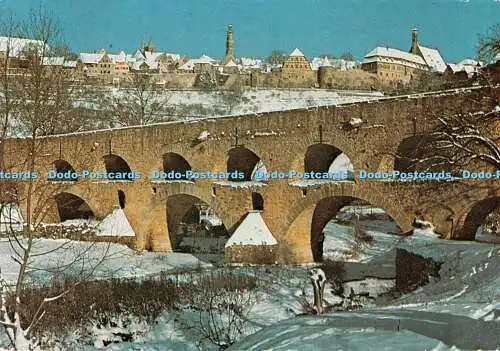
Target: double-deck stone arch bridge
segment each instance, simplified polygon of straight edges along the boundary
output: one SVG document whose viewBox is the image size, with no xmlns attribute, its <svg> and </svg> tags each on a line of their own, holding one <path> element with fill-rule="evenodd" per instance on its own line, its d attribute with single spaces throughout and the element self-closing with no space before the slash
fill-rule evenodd
<svg viewBox="0 0 500 351">
<path fill-rule="evenodd" d="M 122 207 L 135 233 L 135 248 L 139 250 L 171 251 L 175 229 L 193 203 L 202 202 L 212 207 L 230 233 L 234 230 L 249 211 L 260 210 L 262 217 L 279 244 L 281 260 L 307 262 L 318 258 L 317 247 L 320 233 L 341 207 L 359 199 L 383 209 L 399 226 L 402 233 L 409 232 L 416 217 L 422 217 L 432 222 L 438 232 L 448 239 L 473 239 L 477 228 L 488 214 L 498 206 L 500 195 L 498 180 L 472 181 L 448 181 L 380 182 L 359 180 L 359 170 L 376 171 L 398 169 L 405 166 L 394 155 L 403 150 L 412 150 L 415 135 L 431 127 L 440 113 L 447 110 L 466 112 L 491 109 L 495 105 L 487 104 L 479 106 L 476 102 L 486 95 L 500 97 L 500 90 L 476 87 L 474 88 L 396 97 L 332 106 L 150 125 L 54 136 L 43 139 L 36 167 L 40 177 L 35 183 L 56 189 L 55 193 L 39 191 L 35 202 L 53 204 L 44 221 L 51 222 L 91 215 L 102 218 L 118 206 Z M 264 182 L 252 181 L 252 171 L 259 165 L 265 165 L 267 171 L 327 171 L 332 163 L 341 154 L 347 155 L 354 170 L 354 180 L 310 182 L 287 179 L 270 179 Z M 48 180 L 46 174 L 53 169 L 63 172 L 70 170 L 78 171 L 140 172 L 143 177 L 133 180 L 82 179 L 62 182 Z M 244 176 L 243 181 L 222 181 L 207 179 L 152 180 L 151 173 L 156 170 L 167 172 L 188 170 L 221 172 L 240 171 Z M 25 139 L 9 139 L 4 146 L 6 158 L 14 168 L 27 155 Z"/>
</svg>

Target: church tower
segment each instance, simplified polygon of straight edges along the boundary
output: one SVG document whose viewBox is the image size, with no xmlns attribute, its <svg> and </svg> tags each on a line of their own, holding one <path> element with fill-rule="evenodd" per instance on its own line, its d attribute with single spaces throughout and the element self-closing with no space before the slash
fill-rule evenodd
<svg viewBox="0 0 500 351">
<path fill-rule="evenodd" d="M 233 33 L 232 24 L 228 25 L 228 26 L 226 38 L 226 53 L 224 61 L 227 63 L 231 60 L 234 60 L 233 41 Z"/>
</svg>

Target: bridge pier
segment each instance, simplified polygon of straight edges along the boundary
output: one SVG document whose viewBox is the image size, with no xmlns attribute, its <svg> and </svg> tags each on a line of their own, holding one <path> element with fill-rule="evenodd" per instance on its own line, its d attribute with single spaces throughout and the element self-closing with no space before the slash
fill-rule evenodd
<svg viewBox="0 0 500 351">
<path fill-rule="evenodd" d="M 148 183 L 133 183 L 126 189 L 125 196 L 126 201 L 124 211 L 131 226 L 135 234 L 135 242 L 134 249 L 139 251 L 148 250 L 162 252 L 167 252 L 172 251 L 172 247 L 168 233 L 165 203 L 156 199 Z"/>
<path fill-rule="evenodd" d="M 169 238 L 167 225 L 165 215 L 165 210 L 164 206 L 145 206 L 140 209 L 135 208 L 131 210 L 125 210 L 125 213 L 130 224 L 135 234 L 135 242 L 134 249 L 139 250 L 137 251 L 149 250 L 156 252 L 173 252 L 171 243 Z"/>
</svg>

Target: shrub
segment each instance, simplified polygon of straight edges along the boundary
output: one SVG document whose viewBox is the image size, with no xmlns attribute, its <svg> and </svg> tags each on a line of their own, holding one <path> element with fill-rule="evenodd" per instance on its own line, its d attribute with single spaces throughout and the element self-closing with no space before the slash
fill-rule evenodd
<svg viewBox="0 0 500 351">
<path fill-rule="evenodd" d="M 255 292 L 256 282 L 254 278 L 249 276 L 230 274 L 218 274 L 202 277 L 197 286 L 197 291 L 191 304 L 193 308 L 199 311 L 199 320 L 197 326 L 204 339 L 208 340 L 222 349 L 225 349 L 247 333 L 248 321 L 247 317 L 251 307 L 256 301 L 257 297 L 257 293 Z"/>
<path fill-rule="evenodd" d="M 326 276 L 326 279 L 331 285 L 333 293 L 337 295 L 343 295 L 343 284 L 345 277 L 346 272 L 345 269 L 345 263 L 336 261 L 325 260 L 321 266 L 321 268 L 324 272 Z"/>
<path fill-rule="evenodd" d="M 101 329 L 116 323 L 117 317 L 124 328 L 134 322 L 152 325 L 162 312 L 183 307 L 194 307 L 200 310 L 207 308 L 201 303 L 208 297 L 213 297 L 212 306 L 217 314 L 222 307 L 229 308 L 239 321 L 233 325 L 239 330 L 246 321 L 244 317 L 251 300 L 245 292 L 252 292 L 257 286 L 257 277 L 235 274 L 227 271 L 217 272 L 179 272 L 175 274 L 162 273 L 157 277 L 140 280 L 130 279 L 120 279 L 89 281 L 80 284 L 56 301 L 45 305 L 45 314 L 34 331 L 36 337 L 42 339 L 49 334 L 63 337 L 69 333 L 87 335 L 93 332 L 88 328 Z M 75 283 L 69 280 L 55 281 L 49 285 L 26 285 L 22 292 L 23 308 L 20 319 L 26 323 L 32 319 L 44 297 L 57 295 Z M 7 302 L 13 304 L 12 295 Z M 229 335 L 237 335 L 233 331 Z M 232 323 L 229 327 L 234 328 Z"/>
</svg>

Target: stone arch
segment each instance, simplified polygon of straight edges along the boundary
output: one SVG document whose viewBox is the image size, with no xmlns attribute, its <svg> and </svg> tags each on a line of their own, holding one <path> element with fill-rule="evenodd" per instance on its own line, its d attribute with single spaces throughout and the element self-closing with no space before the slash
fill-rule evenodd
<svg viewBox="0 0 500 351">
<path fill-rule="evenodd" d="M 67 161 L 62 159 L 58 159 L 53 162 L 53 170 L 57 172 L 58 173 L 65 173 L 70 172 L 74 174 L 75 174 L 75 171 L 71 164 Z M 52 179 L 50 180 L 56 180 L 56 181 L 60 180 L 67 181 L 74 181 L 78 180 L 78 176 L 74 178 L 70 178 L 64 179 L 60 178 Z"/>
<path fill-rule="evenodd" d="M 226 209 L 223 202 L 218 202 L 216 197 L 213 196 L 213 188 L 200 186 L 192 182 L 173 182 L 168 184 L 166 193 L 161 193 L 159 197 L 157 198 L 158 202 L 164 205 L 169 197 L 175 195 L 189 195 L 198 198 L 211 206 L 221 218 L 225 225 L 226 225 L 230 228 L 239 220 L 241 216 L 238 210 L 235 215 L 231 215 L 235 208 Z"/>
<path fill-rule="evenodd" d="M 453 239 L 474 240 L 476 235 L 477 230 L 485 221 L 488 215 L 500 207 L 500 197 L 492 197 L 481 200 L 475 203 L 469 211 L 465 213 L 458 219 L 457 224 L 453 231 L 452 236 Z"/>
<path fill-rule="evenodd" d="M 284 235 L 282 242 L 284 250 L 281 250 L 282 260 L 292 262 L 309 262 L 320 261 L 322 253 L 318 248 L 318 244 L 322 244 L 321 239 L 321 233 L 325 226 L 337 213 L 341 208 L 356 200 L 361 200 L 374 206 L 383 209 L 389 217 L 393 220 L 400 230 L 400 232 L 405 232 L 411 230 L 411 224 L 405 220 L 404 215 L 400 213 L 388 203 L 380 203 L 370 196 L 370 194 L 358 193 L 355 191 L 336 191 L 326 190 L 313 193 L 314 194 L 292 208 L 288 214 L 280 232 Z"/>
<path fill-rule="evenodd" d="M 332 163 L 342 152 L 342 151 L 332 145 L 326 144 L 313 144 L 308 147 L 304 156 L 304 168 L 305 172 L 313 171 L 316 172 L 322 172 L 327 171 Z"/>
<path fill-rule="evenodd" d="M 249 149 L 242 146 L 238 146 L 230 149 L 227 155 L 227 172 L 231 173 L 234 172 L 239 172 L 243 174 L 243 178 L 231 178 L 228 180 L 237 181 L 250 181 L 256 179 L 256 170 L 261 169 L 261 170 L 266 169 L 260 157 L 255 153 Z"/>
<path fill-rule="evenodd" d="M 319 143 L 310 145 L 307 149 L 304 156 L 304 172 L 318 172 L 322 173 L 324 172 L 347 171 L 349 180 L 354 178 L 354 168 L 352 162 L 346 154 L 336 147 L 330 144 Z"/>
<path fill-rule="evenodd" d="M 88 219 L 94 217 L 94 213 L 90 207 L 85 200 L 78 196 L 68 192 L 63 192 L 53 196 L 56 203 L 58 215 L 61 222 L 66 220 L 75 219 Z"/>
<path fill-rule="evenodd" d="M 188 161 L 181 155 L 177 153 L 172 152 L 168 152 L 163 155 L 163 171 L 166 173 L 173 171 L 181 174 L 181 178 L 175 178 L 179 180 L 186 180 L 186 174 L 185 176 L 186 171 L 192 170 L 192 168 Z"/>
<path fill-rule="evenodd" d="M 167 225 L 171 246 L 174 251 L 180 251 L 197 253 L 197 250 L 204 251 L 206 250 L 218 252 L 209 252 L 223 254 L 224 246 L 229 237 L 228 227 L 224 224 L 223 220 L 209 204 L 198 197 L 191 195 L 181 193 L 168 196 L 166 203 L 166 217 Z"/>
<path fill-rule="evenodd" d="M 395 170 L 402 172 L 411 172 L 425 170 L 429 167 L 433 169 L 437 167 L 430 167 L 430 165 L 423 162 L 416 162 L 422 159 L 429 155 L 435 155 L 436 151 L 432 145 L 432 140 L 429 136 L 421 135 L 413 135 L 405 138 L 399 143 L 394 158 L 393 166 Z"/>
<path fill-rule="evenodd" d="M 293 148 L 291 157 L 287 160 L 286 168 L 300 172 L 304 172 L 304 161 L 305 155 L 310 147 L 314 145 L 329 145 L 340 152 L 337 156 L 343 153 L 349 160 L 355 170 L 358 169 L 369 168 L 364 162 L 363 153 L 358 153 L 358 145 L 349 138 L 342 134 L 324 134 L 321 142 L 316 134 L 310 134 L 304 130 L 304 135 L 300 137 L 293 137 L 293 142 L 288 145 Z M 313 133 L 313 129 L 307 129 L 312 133 Z"/>
<path fill-rule="evenodd" d="M 127 177 L 123 180 L 133 180 L 133 178 L 129 176 L 131 172 L 131 169 L 129 165 L 126 160 L 119 156 L 115 154 L 110 154 L 103 157 L 106 171 L 108 173 L 127 173 Z"/>
</svg>

